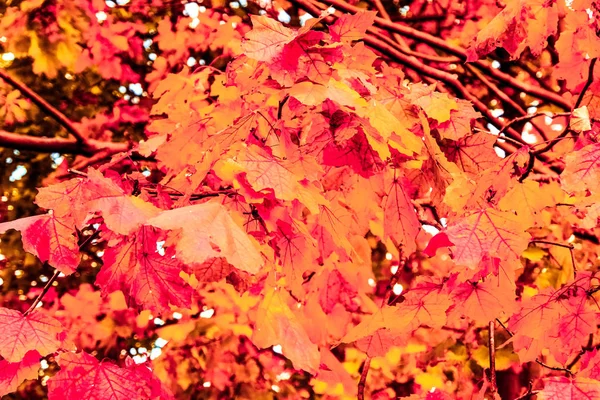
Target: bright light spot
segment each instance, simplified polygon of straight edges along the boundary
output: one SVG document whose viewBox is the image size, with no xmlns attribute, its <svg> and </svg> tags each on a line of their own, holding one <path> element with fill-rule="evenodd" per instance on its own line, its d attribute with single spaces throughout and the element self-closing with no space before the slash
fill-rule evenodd
<svg viewBox="0 0 600 400">
<path fill-rule="evenodd" d="M 172 315 L 173 318 L 176 319 L 180 319 L 182 318 L 182 314 L 178 312 L 174 312 Z"/>
<path fill-rule="evenodd" d="M 546 125 L 550 125 L 552 123 L 553 119 L 551 116 L 546 115 L 544 118 L 544 121 Z"/>
<path fill-rule="evenodd" d="M 135 355 L 137 354 L 137 350 L 136 349 L 132 347 L 129 351 L 131 355 Z"/>
<path fill-rule="evenodd" d="M 21 278 L 24 274 L 24 271 L 19 269 L 15 270 L 14 274 L 17 278 Z"/>
<path fill-rule="evenodd" d="M 502 149 L 496 146 L 495 145 L 494 149 L 497 155 L 501 158 L 505 158 L 506 156 L 506 152 Z"/>
<path fill-rule="evenodd" d="M 529 122 L 528 121 L 525 125 L 523 130 L 521 136 L 523 140 L 524 141 L 529 144 L 533 144 L 537 142 L 537 138 L 535 134 L 531 133 L 533 129 L 533 125 Z"/>
<path fill-rule="evenodd" d="M 214 309 L 210 309 L 200 312 L 199 316 L 202 318 L 208 319 L 212 317 L 214 315 L 215 311 Z"/>
<path fill-rule="evenodd" d="M 392 267 L 391 265 L 390 271 L 392 275 L 395 275 L 397 272 L 399 268 L 399 265 L 393 265 Z"/>
<path fill-rule="evenodd" d="M 493 125 L 488 123 L 487 126 L 487 127 L 492 134 L 497 135 L 499 134 L 500 130 L 496 127 Z"/>
<path fill-rule="evenodd" d="M 162 354 L 162 350 L 159 348 L 153 348 L 150 353 L 150 359 L 153 360 L 160 356 Z"/>
<path fill-rule="evenodd" d="M 158 337 L 154 343 L 154 346 L 159 348 L 163 348 L 168 342 L 168 340 Z"/>
<path fill-rule="evenodd" d="M 574 242 L 576 238 L 575 237 L 573 234 L 568 238 L 567 242 L 568 241 L 570 243 Z"/>
<path fill-rule="evenodd" d="M 548 269 L 545 267 L 541 270 L 542 273 L 546 273 Z"/>
<path fill-rule="evenodd" d="M 199 9 L 200 13 L 202 13 L 206 12 L 206 7 L 204 6 L 200 6 Z"/>
<path fill-rule="evenodd" d="M 144 170 L 142 173 L 143 176 L 148 177 L 153 173 L 149 170 Z"/>
<path fill-rule="evenodd" d="M 199 14 L 199 5 L 194 2 L 190 2 L 185 4 L 183 14 L 184 16 L 188 16 L 192 18 L 197 18 Z"/>
<path fill-rule="evenodd" d="M 151 47 L 153 42 L 153 40 L 149 38 L 149 39 L 144 40 L 143 43 L 144 48 L 147 49 Z"/>
<path fill-rule="evenodd" d="M 432 387 L 430 390 L 430 393 L 434 393 L 436 389 L 436 387 Z"/>
<path fill-rule="evenodd" d="M 150 59 L 152 61 L 156 60 L 157 56 L 157 54 L 155 53 L 151 53 L 148 55 L 148 59 Z"/>
<path fill-rule="evenodd" d="M 7 202 L 8 200 L 7 196 L 2 196 L 1 199 L 2 202 Z"/>
<path fill-rule="evenodd" d="M 527 109 L 527 113 L 531 115 L 536 113 L 537 111 L 537 107 L 533 106 L 532 107 L 528 107 Z"/>
<path fill-rule="evenodd" d="M 129 4 L 130 0 L 116 0 L 116 2 L 117 4 L 122 6 L 123 5 Z"/>
<path fill-rule="evenodd" d="M 401 284 L 397 283 L 393 286 L 393 288 L 392 290 L 395 295 L 399 295 L 401 294 L 403 290 L 403 286 Z"/>
<path fill-rule="evenodd" d="M 277 18 L 280 22 L 284 23 L 288 23 L 291 21 L 291 17 L 285 10 L 281 9 L 280 8 Z"/>
<path fill-rule="evenodd" d="M 7 157 L 5 161 L 7 164 L 11 164 L 13 161 L 14 160 L 10 157 Z"/>
<path fill-rule="evenodd" d="M 138 96 L 141 96 L 143 92 L 143 89 L 140 83 L 133 83 L 129 84 L 129 90 Z"/>
<path fill-rule="evenodd" d="M 492 63 L 492 67 L 495 69 L 499 69 L 501 66 L 500 62 L 496 60 L 493 60 Z"/>
<path fill-rule="evenodd" d="M 3 43 L 7 41 L 7 38 L 5 36 L 1 36 L 0 38 L 0 42 L 4 42 Z"/>
<path fill-rule="evenodd" d="M 238 9 L 240 6 L 239 2 L 235 1 L 230 3 L 230 7 L 234 9 Z"/>
<path fill-rule="evenodd" d="M 164 325 L 165 322 L 159 318 L 157 318 L 159 317 L 155 318 L 153 322 L 154 322 L 155 325 L 159 326 Z"/>
<path fill-rule="evenodd" d="M 273 346 L 273 352 L 274 352 L 278 354 L 282 354 L 282 346 L 278 344 Z"/>
<path fill-rule="evenodd" d="M 189 57 L 186 63 L 188 67 L 192 67 L 197 64 L 197 60 L 193 57 Z"/>
<path fill-rule="evenodd" d="M 165 251 L 164 247 L 165 241 L 157 241 L 156 244 L 156 249 L 159 254 L 159 255 L 163 256 L 165 255 Z"/>
<path fill-rule="evenodd" d="M 405 6 L 399 9 L 399 13 L 404 17 L 407 15 L 410 10 L 410 8 L 409 6 Z"/>
<path fill-rule="evenodd" d="M 0 279 L 0 284 L 1 286 L 4 282 L 4 281 L 1 277 Z"/>
<path fill-rule="evenodd" d="M 203 387 L 207 388 L 211 387 L 211 383 L 212 382 L 208 381 L 203 383 Z"/>
<path fill-rule="evenodd" d="M 299 17 L 300 25 L 303 26 L 304 26 L 307 21 L 315 17 L 307 13 Z"/>
<path fill-rule="evenodd" d="M 555 131 L 559 132 L 563 130 L 564 128 L 565 127 L 561 124 L 552 124 L 551 127 L 552 130 Z"/>
<path fill-rule="evenodd" d="M 428 233 L 432 235 L 435 235 L 440 232 L 439 231 L 437 228 L 431 225 L 422 225 L 423 230 Z"/>
<path fill-rule="evenodd" d="M 108 16 L 107 15 L 104 11 L 100 11 L 95 14 L 95 15 L 98 21 L 99 22 L 101 23 L 106 20 Z"/>
<path fill-rule="evenodd" d="M 368 285 L 372 287 L 375 287 L 376 285 L 376 283 L 374 279 L 373 278 L 369 278 L 368 281 Z"/>
<path fill-rule="evenodd" d="M 591 21 L 594 17 L 594 13 L 593 10 L 589 9 L 591 8 L 586 8 L 586 10 L 585 10 L 588 15 L 588 16 Z"/>
<path fill-rule="evenodd" d="M 280 387 L 277 385 L 272 385 L 271 388 L 274 392 L 278 393 L 280 391 Z"/>
<path fill-rule="evenodd" d="M 13 61 L 15 59 L 15 55 L 11 52 L 7 52 L 7 53 L 2 54 L 2 60 L 5 61 Z"/>
<path fill-rule="evenodd" d="M 40 276 L 40 280 L 43 284 L 44 283 L 48 282 L 49 278 L 44 275 L 42 275 Z"/>
<path fill-rule="evenodd" d="M 127 94 L 127 96 L 126 94 L 123 98 L 126 100 L 128 100 L 132 97 L 131 96 Z"/>
<path fill-rule="evenodd" d="M 330 6 L 327 10 L 327 12 L 330 14 L 334 14 L 336 10 L 335 9 L 335 8 L 331 6 L 331 8 Z"/>
<path fill-rule="evenodd" d="M 200 20 L 197 18 L 193 18 L 191 22 L 190 22 L 188 26 L 193 29 L 197 27 L 200 23 Z"/>
<path fill-rule="evenodd" d="M 291 378 L 291 373 L 287 371 L 284 371 L 277 375 L 276 378 L 278 381 L 284 380 L 287 380 Z"/>
<path fill-rule="evenodd" d="M 392 260 L 393 256 L 392 254 L 388 252 L 388 254 L 387 252 L 385 257 L 387 261 Z"/>
<path fill-rule="evenodd" d="M 535 75 L 536 75 L 537 78 L 542 78 L 543 76 L 543 72 L 541 71 L 537 71 Z"/>
<path fill-rule="evenodd" d="M 146 362 L 148 358 L 147 355 L 137 355 L 133 356 L 133 359 L 136 364 L 141 364 Z"/>
<path fill-rule="evenodd" d="M 43 359 L 40 361 L 40 365 L 43 370 L 47 369 L 49 366 L 48 362 L 46 361 L 48 360 Z"/>
<path fill-rule="evenodd" d="M 58 276 L 59 277 L 61 278 L 67 276 L 62 272 L 60 272 Z"/>
<path fill-rule="evenodd" d="M 491 110 L 491 114 L 495 117 L 497 118 L 503 115 L 504 114 L 504 110 L 502 109 L 493 109 L 495 110 Z"/>
<path fill-rule="evenodd" d="M 108 7 L 113 8 L 117 5 L 116 4 L 114 1 L 110 0 L 106 0 L 105 2 Z"/>
<path fill-rule="evenodd" d="M 247 7 L 248 3 L 247 0 L 239 0 L 240 5 L 243 7 Z"/>
</svg>

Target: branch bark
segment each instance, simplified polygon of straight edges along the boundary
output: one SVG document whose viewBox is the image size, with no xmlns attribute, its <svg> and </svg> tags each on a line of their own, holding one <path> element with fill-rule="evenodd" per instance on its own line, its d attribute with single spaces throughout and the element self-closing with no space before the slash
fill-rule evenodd
<svg viewBox="0 0 600 400">
<path fill-rule="evenodd" d="M 10 75 L 4 70 L 0 68 L 0 78 L 2 79 L 18 90 L 35 104 L 43 111 L 50 115 L 72 135 L 79 142 L 85 143 L 87 139 L 75 126 L 73 122 L 66 116 L 26 85 Z"/>
<path fill-rule="evenodd" d="M 31 150 L 43 153 L 62 153 L 87 156 L 91 156 L 101 151 L 113 154 L 128 151 L 130 147 L 130 143 L 125 143 L 105 142 L 93 140 L 89 140 L 83 143 L 73 139 L 38 137 L 22 135 L 0 130 L 0 147 L 10 148 L 22 150 Z"/>
</svg>

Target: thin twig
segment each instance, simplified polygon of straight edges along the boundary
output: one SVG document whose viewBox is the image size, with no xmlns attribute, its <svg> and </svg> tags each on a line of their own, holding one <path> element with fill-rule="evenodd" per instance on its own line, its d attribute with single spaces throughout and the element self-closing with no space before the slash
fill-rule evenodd
<svg viewBox="0 0 600 400">
<path fill-rule="evenodd" d="M 37 306 L 41 301 L 45 295 L 49 290 L 53 283 L 58 277 L 60 275 L 60 271 L 59 270 L 55 270 L 54 274 L 52 276 L 48 281 L 44 287 L 42 291 L 36 298 L 28 310 L 25 311 L 23 315 L 26 316 L 33 312 Z"/>
<path fill-rule="evenodd" d="M 365 391 L 366 381 L 368 374 L 370 366 L 371 361 L 371 357 L 367 357 L 364 362 L 362 371 L 360 379 L 358 384 L 358 388 L 357 399 L 360 400 L 364 400 L 365 398 Z"/>
<path fill-rule="evenodd" d="M 495 323 L 493 319 L 489 323 L 489 349 L 490 381 L 490 389 L 493 395 L 497 392 L 496 374 L 495 355 Z"/>
<path fill-rule="evenodd" d="M 41 109 L 50 115 L 72 135 L 76 138 L 77 142 L 84 143 L 87 141 L 86 137 L 77 129 L 72 121 L 61 112 L 50 104 L 38 94 L 22 82 L 8 74 L 5 70 L 0 68 L 0 77 L 27 97 Z"/>
<path fill-rule="evenodd" d="M 588 78 L 578 97 L 576 102 L 573 108 L 573 110 L 579 108 L 587 91 L 593 82 L 594 80 L 594 71 L 595 65 L 597 61 L 597 58 L 592 58 L 591 62 L 590 62 L 588 74 Z"/>
</svg>

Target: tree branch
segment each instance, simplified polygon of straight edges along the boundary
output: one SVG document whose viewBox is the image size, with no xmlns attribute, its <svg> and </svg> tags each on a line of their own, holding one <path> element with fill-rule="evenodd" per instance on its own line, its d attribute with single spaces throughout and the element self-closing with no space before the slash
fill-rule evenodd
<svg viewBox="0 0 600 400">
<path fill-rule="evenodd" d="M 496 374 L 495 357 L 495 321 L 491 320 L 489 323 L 489 356 L 490 362 L 489 360 L 490 370 L 490 383 L 491 387 L 490 388 L 493 395 L 497 392 Z"/>
<path fill-rule="evenodd" d="M 89 140 L 84 143 L 79 142 L 75 139 L 55 138 L 27 136 L 0 130 L 0 147 L 10 148 L 24 150 L 31 150 L 43 153 L 53 153 L 53 152 L 87 156 L 88 157 L 102 151 L 107 151 L 113 154 L 128 151 L 130 147 L 130 143 L 101 142 L 103 141 Z"/>
<path fill-rule="evenodd" d="M 79 142 L 85 143 L 87 139 L 75 126 L 72 121 L 61 112 L 50 104 L 39 95 L 26 85 L 10 75 L 3 69 L 0 68 L 0 78 L 2 79 L 18 90 L 35 104 L 42 110 L 51 116 L 71 134 Z"/>
<path fill-rule="evenodd" d="M 42 291 L 36 298 L 30 307 L 25 311 L 23 315 L 26 316 L 32 312 L 34 311 L 37 306 L 41 301 L 45 295 L 49 290 L 53 283 L 58 277 L 60 273 L 60 271 L 59 270 L 55 270 L 54 274 L 52 276 L 48 281 L 44 287 Z"/>
<path fill-rule="evenodd" d="M 371 357 L 367 357 L 364 362 L 362 371 L 360 379 L 358 385 L 358 390 L 357 399 L 360 400 L 364 400 L 365 398 L 365 391 L 366 381 L 370 367 L 371 359 Z"/>
</svg>

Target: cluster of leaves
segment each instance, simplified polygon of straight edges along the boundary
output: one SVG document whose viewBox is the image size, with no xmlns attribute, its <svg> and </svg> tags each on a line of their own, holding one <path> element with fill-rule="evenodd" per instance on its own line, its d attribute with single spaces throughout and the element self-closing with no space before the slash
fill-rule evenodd
<svg viewBox="0 0 600 400">
<path fill-rule="evenodd" d="M 425 18 L 420 31 L 396 21 L 379 1 L 370 12 L 339 0 L 332 3 L 339 11 L 309 0 L 268 6 L 271 14 L 300 17 L 298 6 L 313 14 L 298 28 L 290 28 L 263 12 L 248 16 L 214 3 L 210 9 L 192 2 L 165 7 L 159 2 L 52 1 L 30 0 L 6 8 L 0 23 L 0 41 L 14 72 L 25 75 L 24 84 L 2 69 L 2 126 L 0 145 L 20 150 L 79 155 L 66 161 L 50 156 L 55 170 L 35 195 L 38 213 L 0 224 L 0 233 L 20 232 L 23 250 L 44 264 L 20 260 L 36 270 L 42 289 L 16 288 L 4 296 L 0 312 L 0 394 L 12 393 L 25 381 L 42 378 L 20 391 L 52 399 L 71 398 L 126 399 L 213 398 L 363 398 L 368 391 L 376 399 L 517 398 L 600 398 L 600 356 L 597 352 L 600 279 L 597 275 L 600 148 L 595 133 L 600 116 L 594 70 L 599 49 L 596 3 L 512 1 L 504 5 L 473 1 L 477 11 L 459 11 L 448 5 L 450 26 Z M 30 90 L 40 76 L 64 86 L 73 104 L 50 105 L 52 87 Z M 533 64 L 539 71 L 523 81 L 482 58 L 490 55 L 526 72 Z M 58 126 L 43 115 L 51 115 L 73 138 L 48 138 L 41 128 Z M 502 117 L 483 101 L 487 96 L 502 103 L 513 118 Z M 537 109 L 527 113 L 519 103 L 529 96 Z M 79 122 L 71 122 L 62 112 L 79 114 Z M 510 90 L 522 91 L 519 101 L 511 97 Z"/>
</svg>

